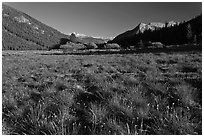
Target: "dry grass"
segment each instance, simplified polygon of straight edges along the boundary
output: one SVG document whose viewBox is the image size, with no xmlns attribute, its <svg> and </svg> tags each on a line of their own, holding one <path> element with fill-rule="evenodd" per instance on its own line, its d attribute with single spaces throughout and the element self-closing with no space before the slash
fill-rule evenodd
<svg viewBox="0 0 204 137">
<path fill-rule="evenodd" d="M 49 134 L 53 135 L 80 134 L 121 134 L 125 135 L 152 134 L 202 134 L 202 125 L 201 121 L 202 113 L 202 52 L 170 53 L 161 53 L 123 54 L 101 55 L 40 55 L 40 52 L 15 52 L 3 51 L 2 80 L 2 93 L 3 130 L 3 134 L 27 134 L 32 135 Z"/>
</svg>

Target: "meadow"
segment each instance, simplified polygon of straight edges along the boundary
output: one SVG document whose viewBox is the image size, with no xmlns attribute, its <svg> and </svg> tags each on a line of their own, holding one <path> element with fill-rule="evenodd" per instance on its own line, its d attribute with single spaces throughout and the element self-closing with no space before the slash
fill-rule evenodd
<svg viewBox="0 0 204 137">
<path fill-rule="evenodd" d="M 170 135 L 189 134 L 193 135 L 202 134 L 202 51 L 174 52 L 165 53 L 163 52 L 153 53 L 110 54 L 92 55 L 57 55 L 41 54 L 41 52 L 23 51 L 2 51 L 2 126 L 3 134 L 22 135 L 83 135 L 87 134 L 112 135 Z"/>
</svg>

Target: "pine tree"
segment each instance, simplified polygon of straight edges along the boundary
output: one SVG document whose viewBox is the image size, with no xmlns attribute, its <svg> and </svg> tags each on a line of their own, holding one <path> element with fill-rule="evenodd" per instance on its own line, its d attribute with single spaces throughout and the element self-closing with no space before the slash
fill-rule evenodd
<svg viewBox="0 0 204 137">
<path fill-rule="evenodd" d="M 144 45 L 142 39 L 141 39 L 139 43 L 139 47 L 142 48 L 144 48 Z"/>
<path fill-rule="evenodd" d="M 192 41 L 192 37 L 193 37 L 191 25 L 192 24 L 188 23 L 187 28 L 187 37 L 188 43 L 191 43 Z"/>
<path fill-rule="evenodd" d="M 195 35 L 194 34 L 193 43 L 197 43 L 197 36 Z"/>
</svg>

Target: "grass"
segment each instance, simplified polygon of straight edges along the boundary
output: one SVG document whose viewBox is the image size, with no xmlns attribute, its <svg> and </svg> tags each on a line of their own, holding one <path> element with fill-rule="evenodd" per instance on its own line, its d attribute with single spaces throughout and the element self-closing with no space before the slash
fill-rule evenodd
<svg viewBox="0 0 204 137">
<path fill-rule="evenodd" d="M 3 51 L 2 62 L 3 60 L 2 71 L 2 115 L 3 119 L 2 128 L 3 134 L 34 135 L 39 135 L 43 134 L 50 135 L 77 135 L 94 134 L 107 135 L 111 134 L 124 135 L 146 135 L 183 134 L 202 135 L 202 52 L 154 53 L 127 54 L 95 55 L 45 55 L 24 51 L 26 52 Z"/>
</svg>

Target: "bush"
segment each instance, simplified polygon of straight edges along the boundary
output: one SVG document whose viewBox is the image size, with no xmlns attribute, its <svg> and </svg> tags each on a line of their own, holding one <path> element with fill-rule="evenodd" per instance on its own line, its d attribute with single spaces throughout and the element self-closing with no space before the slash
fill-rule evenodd
<svg viewBox="0 0 204 137">
<path fill-rule="evenodd" d="M 94 42 L 90 42 L 92 43 L 85 44 L 86 48 L 89 49 L 94 49 L 98 48 L 96 44 Z"/>
<path fill-rule="evenodd" d="M 65 44 L 67 45 L 62 45 L 61 44 L 60 49 L 62 49 L 63 53 L 65 53 L 69 51 L 73 51 L 74 49 L 74 47 L 70 44 Z"/>
<path fill-rule="evenodd" d="M 68 43 L 64 45 L 59 46 L 61 47 L 59 48 L 63 50 L 63 53 L 70 51 L 70 52 L 73 51 L 81 50 L 86 48 L 85 45 L 81 44 L 69 43 Z"/>
<path fill-rule="evenodd" d="M 152 46 L 156 48 L 163 48 L 164 45 L 160 42 L 152 42 Z"/>
<path fill-rule="evenodd" d="M 120 49 L 120 47 L 117 43 L 113 43 L 111 44 L 106 44 L 105 47 L 107 49 Z"/>
</svg>

